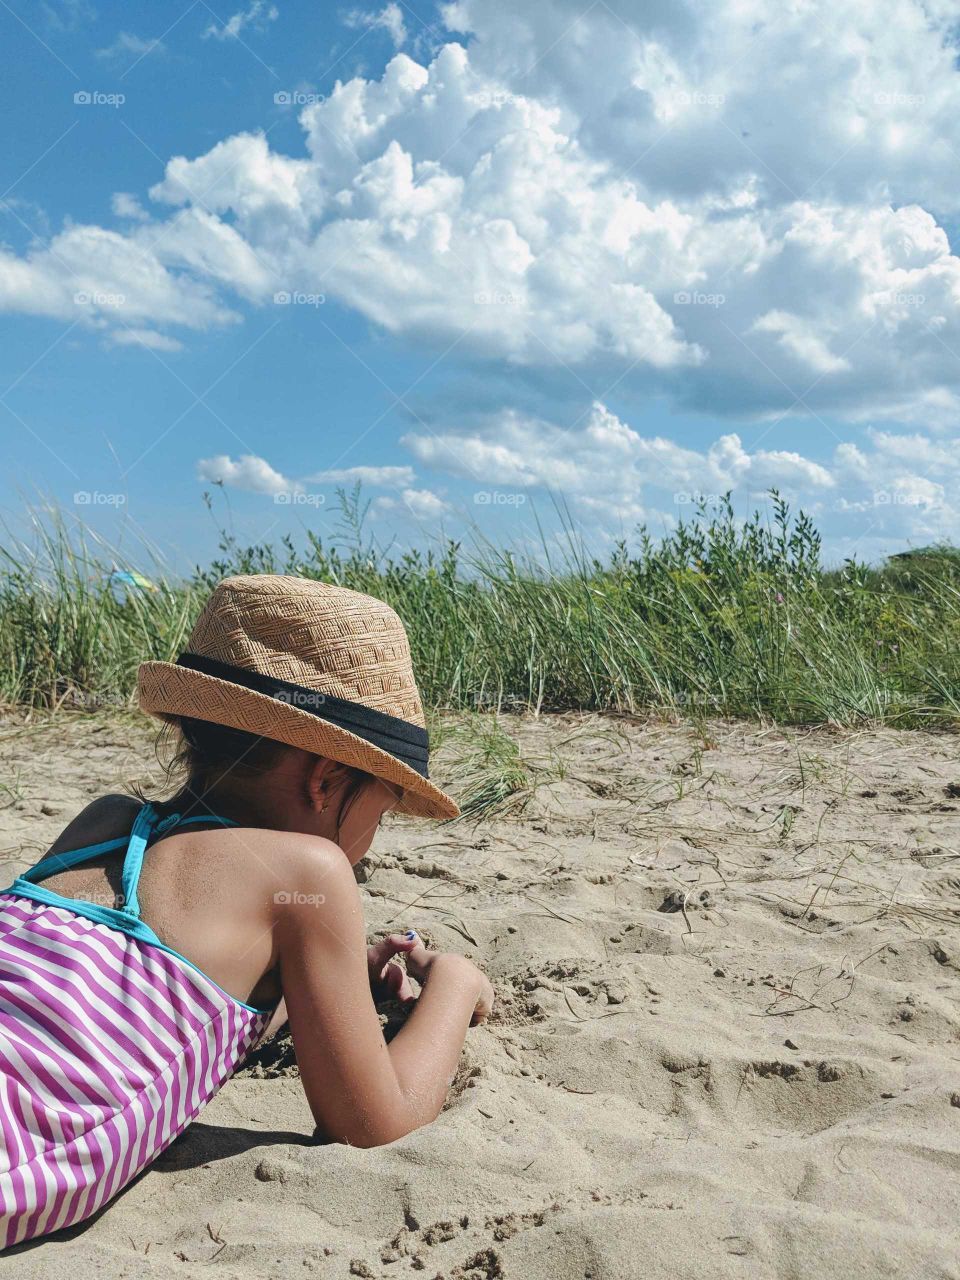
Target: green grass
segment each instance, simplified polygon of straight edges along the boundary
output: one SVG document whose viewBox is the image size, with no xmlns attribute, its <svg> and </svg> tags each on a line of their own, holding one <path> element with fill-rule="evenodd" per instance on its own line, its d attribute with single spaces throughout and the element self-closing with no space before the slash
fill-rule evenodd
<svg viewBox="0 0 960 1280">
<path fill-rule="evenodd" d="M 308 534 L 306 544 L 244 547 L 224 533 L 219 560 L 184 580 L 165 579 L 148 565 L 122 566 L 110 550 L 51 515 L 37 521 L 31 543 L 11 541 L 0 548 L 0 700 L 37 707 L 118 705 L 130 701 L 140 660 L 175 657 L 183 648 L 193 619 L 213 583 L 230 572 L 283 572 L 313 576 L 381 597 L 396 608 L 407 625 L 424 700 L 431 707 L 470 711 L 573 708 L 762 717 L 783 723 L 889 723 L 904 726 L 956 726 L 960 718 L 960 553 L 947 547 L 914 552 L 875 568 L 851 562 L 836 570 L 822 567 L 819 534 L 804 514 L 794 519 L 775 493 L 770 516 L 738 520 L 729 504 L 702 511 L 660 542 L 642 532 L 634 549 L 621 545 L 602 563 L 569 538 L 566 551 L 533 557 L 485 543 L 440 545 L 425 553 L 389 554 L 367 540 L 359 494 L 342 494 L 342 533 L 329 545 Z M 107 582 L 112 567 L 137 567 L 159 583 L 156 592 L 116 593 Z M 502 758 L 494 769 L 510 777 L 510 761 Z"/>
<path fill-rule="evenodd" d="M 527 805 L 539 783 L 558 776 L 558 768 L 546 769 L 523 757 L 519 745 L 506 732 L 496 716 L 472 714 L 460 718 L 454 725 L 444 725 L 441 739 L 448 750 L 450 765 L 447 777 L 456 790 L 464 819 L 476 819 L 520 813 Z M 439 735 L 431 734 L 431 743 L 436 743 Z"/>
</svg>

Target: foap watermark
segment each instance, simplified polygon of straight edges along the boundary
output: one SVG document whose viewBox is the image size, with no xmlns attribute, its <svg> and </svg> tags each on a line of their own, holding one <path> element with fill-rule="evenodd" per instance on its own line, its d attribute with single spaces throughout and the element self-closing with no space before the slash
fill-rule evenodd
<svg viewBox="0 0 960 1280">
<path fill-rule="evenodd" d="M 719 307 L 725 304 L 726 298 L 722 293 L 680 290 L 674 293 L 673 302 L 677 305 L 695 305 Z"/>
<path fill-rule="evenodd" d="M 324 293 L 309 293 L 298 291 L 282 291 L 274 292 L 273 301 L 275 305 L 295 305 L 319 307 L 325 305 L 326 299 Z"/>
<path fill-rule="evenodd" d="M 131 705 L 130 695 L 117 691 L 95 691 L 71 688 L 64 699 L 62 705 L 79 709 L 93 711 L 101 709 L 127 707 Z"/>
<path fill-rule="evenodd" d="M 906 490 L 882 490 L 874 492 L 872 498 L 874 506 L 919 506 L 929 502 L 930 494 Z"/>
<path fill-rule="evenodd" d="M 279 91 L 273 94 L 274 105 L 283 106 L 305 106 L 318 105 L 326 101 L 326 94 L 296 90 L 290 91 Z"/>
<path fill-rule="evenodd" d="M 903 307 L 922 307 L 926 301 L 925 295 L 920 293 L 896 291 L 887 291 L 876 295 L 876 301 L 881 305 Z"/>
<path fill-rule="evenodd" d="M 325 503 L 325 495 L 317 493 L 309 493 L 301 491 L 284 490 L 273 495 L 274 504 L 283 505 L 306 506 L 319 507 Z"/>
<path fill-rule="evenodd" d="M 499 108 L 506 106 L 515 105 L 523 101 L 522 95 L 517 95 L 504 90 L 483 90 L 471 95 L 469 101 L 480 109 Z"/>
<path fill-rule="evenodd" d="M 673 98 L 678 105 L 689 106 L 703 106 L 713 108 L 718 108 L 724 105 L 726 101 L 726 95 L 722 92 L 709 92 L 696 89 L 678 91 Z"/>
<path fill-rule="evenodd" d="M 77 291 L 73 297 L 74 304 L 80 306 L 93 306 L 103 308 L 120 308 L 124 306 L 126 301 L 125 294 L 95 291 Z"/>
<path fill-rule="evenodd" d="M 271 696 L 277 701 L 296 708 L 315 713 L 323 709 L 327 702 L 328 697 L 325 693 L 304 688 L 277 689 Z"/>
<path fill-rule="evenodd" d="M 95 888 L 88 891 L 84 890 L 83 900 L 109 910 L 123 911 L 127 905 L 126 895 L 119 890 L 115 892 L 108 888 L 99 890 Z"/>
<path fill-rule="evenodd" d="M 273 896 L 274 903 L 280 905 L 293 905 L 322 906 L 326 900 L 325 895 L 319 894 L 309 894 L 294 890 L 279 890 Z"/>
<path fill-rule="evenodd" d="M 123 493 L 109 493 L 98 491 L 76 491 L 73 496 L 74 505 L 107 506 L 121 507 L 127 503 L 127 495 Z"/>
<path fill-rule="evenodd" d="M 74 105 L 93 106 L 107 106 L 117 109 L 125 103 L 127 97 L 122 93 L 107 93 L 100 91 L 78 91 L 73 94 L 73 101 Z"/>
<path fill-rule="evenodd" d="M 490 306 L 523 306 L 526 298 L 521 294 L 516 294 L 511 291 L 491 290 L 483 290 L 475 293 L 473 297 L 475 305 Z"/>
<path fill-rule="evenodd" d="M 673 494 L 673 504 L 680 505 L 717 506 L 723 501 L 723 495 L 698 491 L 678 491 Z"/>
<path fill-rule="evenodd" d="M 518 492 L 490 491 L 476 491 L 473 496 L 474 505 L 513 506 L 519 506 L 525 504 L 527 498 L 526 494 Z"/>
<path fill-rule="evenodd" d="M 922 106 L 927 102 L 926 95 L 917 93 L 907 93 L 900 91 L 876 91 L 873 96 L 874 105 L 883 106 L 898 106 L 915 107 Z"/>
</svg>

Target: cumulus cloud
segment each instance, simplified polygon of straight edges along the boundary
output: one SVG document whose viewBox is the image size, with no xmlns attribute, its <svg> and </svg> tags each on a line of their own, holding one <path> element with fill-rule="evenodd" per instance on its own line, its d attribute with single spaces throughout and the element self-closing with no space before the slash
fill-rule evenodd
<svg viewBox="0 0 960 1280">
<path fill-rule="evenodd" d="M 289 480 L 276 470 L 263 458 L 253 455 L 245 455 L 235 460 L 225 454 L 198 461 L 197 468 L 198 479 L 261 494 L 272 495 L 283 493 L 299 492 L 301 488 L 297 483 Z"/>
<path fill-rule="evenodd" d="M 53 237 L 47 245 L 37 243 L 22 257 L 0 247 L 0 309 L 77 321 L 95 328 L 116 327 L 144 322 L 201 329 L 238 320 L 237 314 L 222 303 L 209 279 L 172 271 L 152 249 L 151 233 L 143 227 L 125 235 L 93 225 L 74 225 Z M 196 234 L 190 237 L 191 251 L 196 249 Z"/>
<path fill-rule="evenodd" d="M 748 451 L 738 433 L 721 434 L 705 449 L 693 449 L 661 436 L 645 436 L 598 402 L 594 402 L 587 415 L 566 426 L 510 411 L 493 415 L 469 431 L 413 432 L 402 441 L 421 464 L 486 491 L 561 491 L 580 515 L 601 529 L 614 531 L 642 520 L 663 526 L 690 512 L 698 501 L 714 502 L 730 490 L 741 512 L 775 488 L 813 513 L 838 517 L 831 522 L 851 544 L 870 536 L 929 541 L 960 535 L 960 511 L 954 498 L 960 488 L 960 440 L 941 441 L 916 433 L 898 433 L 870 428 L 864 434 L 863 445 L 838 442 L 829 458 L 819 461 L 793 451 L 758 447 Z M 936 468 L 936 480 L 922 474 L 924 467 Z"/>
<path fill-rule="evenodd" d="M 748 454 L 736 432 L 720 436 L 706 452 L 697 452 L 663 436 L 645 437 L 620 420 L 600 402 L 594 402 L 585 421 L 567 427 L 507 411 L 490 419 L 479 433 L 448 432 L 410 433 L 401 440 L 420 462 L 461 477 L 506 485 L 554 489 L 572 496 L 605 501 L 618 511 L 645 487 L 718 493 L 741 486 L 759 492 L 773 485 L 791 485 L 809 489 L 831 489 L 836 482 L 828 469 L 793 452 L 760 449 Z"/>
<path fill-rule="evenodd" d="M 376 499 L 373 505 L 374 513 L 394 513 L 399 512 L 408 514 L 419 520 L 436 520 L 451 510 L 449 504 L 438 495 L 427 489 L 404 488 L 398 498 L 384 496 Z"/>
<path fill-rule="evenodd" d="M 772 14 L 757 0 L 646 6 L 615 0 L 583 10 L 577 0 L 458 0 L 442 9 L 452 39 L 425 65 L 400 52 L 377 78 L 354 77 L 302 111 L 303 154 L 283 156 L 258 132 L 225 138 L 200 157 L 173 157 L 149 196 L 172 209 L 165 220 L 115 236 L 95 227 L 71 227 L 23 256 L 0 252 L 0 307 L 64 316 L 76 286 L 66 271 L 136 298 L 138 324 L 208 327 L 233 320 L 232 295 L 259 306 L 279 290 L 324 293 L 381 326 L 458 360 L 506 362 L 529 378 L 572 374 L 601 395 L 614 385 L 668 395 L 686 409 L 758 419 L 829 414 L 852 421 L 900 420 L 949 426 L 960 408 L 960 263 L 937 216 L 950 216 L 958 203 L 952 157 L 960 151 L 960 93 L 949 7 L 940 0 L 816 0 Z M 254 3 L 226 23 L 266 20 L 272 10 Z"/>
<path fill-rule="evenodd" d="M 374 500 L 372 507 L 374 514 L 389 515 L 401 514 L 423 521 L 435 521 L 452 510 L 450 504 L 432 490 L 414 487 L 414 473 L 410 467 L 358 467 L 336 471 L 321 472 L 302 481 L 287 478 L 262 457 L 255 455 L 244 455 L 236 459 L 224 454 L 197 461 L 197 476 L 201 480 L 248 492 L 270 496 L 304 493 L 306 484 L 335 483 L 342 479 L 356 480 L 376 486 L 400 487 L 396 496 L 382 495 Z"/>
<path fill-rule="evenodd" d="M 307 485 L 339 485 L 360 483 L 365 486 L 400 490 L 399 499 L 385 498 L 378 500 L 384 507 L 404 505 L 419 515 L 438 513 L 442 507 L 431 505 L 434 495 L 414 488 L 416 480 L 414 469 L 408 465 L 359 465 L 351 467 L 322 470 L 299 479 L 289 479 L 280 473 L 264 458 L 248 454 L 236 460 L 226 454 L 207 459 L 201 459 L 197 465 L 199 479 L 225 484 L 230 487 L 258 493 L 303 492 Z M 146 345 L 154 345 L 143 331 L 130 331 L 114 340 L 129 342 L 146 339 Z"/>
<path fill-rule="evenodd" d="M 819 336 L 809 322 L 788 313 L 774 310 L 758 318 L 752 326 L 752 332 L 767 332 L 776 334 L 785 348 L 814 373 L 825 374 L 849 370 L 850 363 L 843 357 L 832 354 L 823 338 Z"/>
<path fill-rule="evenodd" d="M 941 0 L 902 2 L 895 0 L 815 0 L 772 8 L 761 0 L 684 0 L 637 5 L 634 0 L 608 0 L 588 8 L 577 0 L 456 0 L 442 10 L 448 27 L 470 41 L 470 58 L 478 73 L 560 106 L 564 130 L 591 154 L 608 159 L 641 186 L 679 200 L 708 193 L 730 204 L 748 183 L 757 204 L 786 205 L 805 198 L 855 205 L 922 202 L 939 209 L 956 209 L 959 193 L 950 175 L 958 140 L 955 7 Z"/>
<path fill-rule="evenodd" d="M 416 481 L 412 466 L 360 466 L 316 472 L 300 480 L 289 480 L 260 456 L 203 459 L 198 466 L 199 478 L 258 493 L 303 492 L 306 485 L 354 482 L 396 491 L 376 497 L 371 508 L 378 516 L 409 516 L 428 523 L 444 517 L 470 522 L 492 510 L 526 513 L 528 500 L 559 492 L 583 524 L 602 536 L 617 537 L 644 522 L 657 532 L 689 515 L 699 501 L 713 506 L 729 491 L 740 514 L 763 503 L 772 488 L 830 525 L 830 546 L 836 554 L 873 555 L 894 544 L 960 539 L 960 439 L 935 438 L 919 433 L 867 428 L 858 443 L 840 441 L 820 460 L 798 451 L 762 447 L 747 448 L 738 432 L 721 433 L 702 449 L 636 429 L 599 401 L 578 419 L 563 424 L 507 410 L 475 422 L 472 428 L 411 432 L 401 440 L 419 464 L 443 477 L 442 492 L 454 484 L 455 496 L 444 496 Z"/>
</svg>

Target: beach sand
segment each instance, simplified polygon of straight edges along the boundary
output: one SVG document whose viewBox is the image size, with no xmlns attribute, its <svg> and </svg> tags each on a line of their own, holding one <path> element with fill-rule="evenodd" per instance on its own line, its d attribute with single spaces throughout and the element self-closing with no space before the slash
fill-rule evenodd
<svg viewBox="0 0 960 1280">
<path fill-rule="evenodd" d="M 432 1126 L 373 1152 L 312 1143 L 310 1115 L 291 1067 L 262 1063 L 238 1075 L 160 1162 L 93 1222 L 0 1260 L 20 1280 L 36 1276 L 407 1277 L 435 1280 L 600 1280 L 798 1277 L 960 1277 L 960 738 L 891 731 L 787 730 L 716 721 L 704 727 L 571 715 L 504 720 L 536 783 L 525 805 L 474 825 L 390 819 L 376 842 L 362 887 L 370 933 L 416 927 L 437 947 L 467 953 L 487 970 L 500 998 L 494 1020 L 471 1033 L 447 1109 Z M 136 719 L 61 715 L 52 722 L 4 721 L 0 744 L 0 850 L 7 879 L 38 856 L 85 801 L 150 772 L 152 732 Z"/>
</svg>

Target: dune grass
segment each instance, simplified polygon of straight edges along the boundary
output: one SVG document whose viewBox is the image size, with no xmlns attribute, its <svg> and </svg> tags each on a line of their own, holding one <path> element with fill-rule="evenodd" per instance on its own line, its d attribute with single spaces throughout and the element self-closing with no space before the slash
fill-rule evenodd
<svg viewBox="0 0 960 1280">
<path fill-rule="evenodd" d="M 407 626 L 424 700 L 431 707 L 471 711 L 584 709 L 759 717 L 782 723 L 890 724 L 955 727 L 960 721 L 960 552 L 941 547 L 896 558 L 877 569 L 851 562 L 838 569 L 823 568 L 818 531 L 802 512 L 795 520 L 776 493 L 769 513 L 738 521 L 728 501 L 712 510 L 700 509 L 673 533 L 656 542 L 642 531 L 635 549 L 619 544 L 604 562 L 588 555 L 572 536 L 535 557 L 483 543 L 439 545 L 424 553 L 390 554 L 366 539 L 359 493 L 341 495 L 344 535 L 328 545 L 308 534 L 306 545 L 244 546 L 223 534 L 219 560 L 183 581 L 151 573 L 157 590 L 119 589 L 109 578 L 117 559 L 107 548 L 51 516 L 38 521 L 31 544 L 9 540 L 0 549 L 0 700 L 35 707 L 128 705 L 138 663 L 145 658 L 174 658 L 184 646 L 192 620 L 213 583 L 230 572 L 281 572 L 313 576 L 381 597 L 397 609 Z"/>
</svg>

